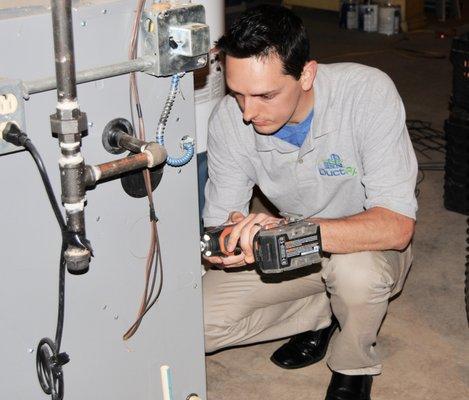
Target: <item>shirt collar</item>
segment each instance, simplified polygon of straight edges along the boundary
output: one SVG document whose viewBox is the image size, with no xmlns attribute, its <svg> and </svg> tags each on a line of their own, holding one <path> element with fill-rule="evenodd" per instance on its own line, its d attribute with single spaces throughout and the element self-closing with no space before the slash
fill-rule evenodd
<svg viewBox="0 0 469 400">
<path fill-rule="evenodd" d="M 273 135 L 263 135 L 258 133 L 251 127 L 252 131 L 255 136 L 256 151 L 263 152 L 269 151 L 276 150 L 281 153 L 290 153 L 298 150 L 298 147 L 290 143 L 278 138 Z"/>
</svg>

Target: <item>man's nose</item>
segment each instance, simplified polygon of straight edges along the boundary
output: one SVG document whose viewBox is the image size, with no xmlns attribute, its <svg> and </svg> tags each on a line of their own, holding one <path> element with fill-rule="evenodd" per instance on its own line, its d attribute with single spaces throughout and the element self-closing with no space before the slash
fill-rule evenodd
<svg viewBox="0 0 469 400">
<path fill-rule="evenodd" d="M 246 98 L 244 99 L 243 116 L 243 120 L 247 122 L 249 122 L 257 116 L 257 108 L 253 99 Z"/>
</svg>

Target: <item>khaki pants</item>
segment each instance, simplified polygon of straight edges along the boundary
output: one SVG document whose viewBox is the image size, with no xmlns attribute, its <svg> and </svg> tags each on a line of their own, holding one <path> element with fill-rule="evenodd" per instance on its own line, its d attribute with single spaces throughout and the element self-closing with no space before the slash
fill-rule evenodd
<svg viewBox="0 0 469 400">
<path fill-rule="evenodd" d="M 229 346 L 247 344 L 290 336 L 308 330 L 316 330 L 329 326 L 331 319 L 331 308 L 339 323 L 341 328 L 332 343 L 328 365 L 332 370 L 350 375 L 369 374 L 379 374 L 382 368 L 381 361 L 374 348 L 378 330 L 386 313 L 389 299 L 401 290 L 411 263 L 411 251 L 410 246 L 404 251 L 379 251 L 338 254 L 323 259 L 322 265 L 275 276 L 261 276 L 254 270 L 231 271 L 219 270 L 208 270 L 203 279 L 206 352 L 210 352 Z"/>
</svg>

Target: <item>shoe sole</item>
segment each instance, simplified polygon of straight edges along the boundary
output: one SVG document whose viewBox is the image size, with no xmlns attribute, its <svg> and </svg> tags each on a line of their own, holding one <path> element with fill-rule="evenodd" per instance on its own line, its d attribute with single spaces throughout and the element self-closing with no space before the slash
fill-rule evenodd
<svg viewBox="0 0 469 400">
<path fill-rule="evenodd" d="M 277 362 L 273 357 L 272 355 L 270 358 L 271 362 L 278 366 L 279 367 L 285 369 L 298 369 L 306 367 L 314 364 L 322 360 L 325 356 L 327 352 L 327 348 L 326 346 L 326 350 L 320 357 L 316 359 L 303 364 L 292 366 L 287 366 Z"/>
</svg>

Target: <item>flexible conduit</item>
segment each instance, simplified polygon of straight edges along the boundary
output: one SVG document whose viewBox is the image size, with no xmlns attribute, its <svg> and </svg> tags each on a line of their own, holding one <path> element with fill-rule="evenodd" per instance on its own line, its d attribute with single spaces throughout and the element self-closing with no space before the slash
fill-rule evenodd
<svg viewBox="0 0 469 400">
<path fill-rule="evenodd" d="M 171 87 L 158 123 L 156 137 L 156 142 L 164 147 L 164 137 L 166 125 L 178 91 L 180 78 L 184 75 L 182 73 L 173 75 L 171 79 Z M 168 155 L 166 162 L 169 165 L 175 167 L 180 167 L 188 163 L 192 158 L 194 154 L 194 146 L 193 141 L 186 137 L 183 142 L 184 155 L 178 158 L 175 158 Z"/>
</svg>

